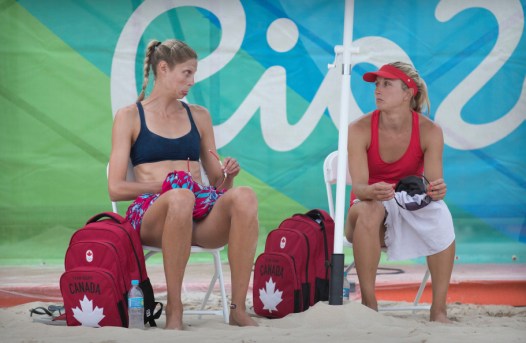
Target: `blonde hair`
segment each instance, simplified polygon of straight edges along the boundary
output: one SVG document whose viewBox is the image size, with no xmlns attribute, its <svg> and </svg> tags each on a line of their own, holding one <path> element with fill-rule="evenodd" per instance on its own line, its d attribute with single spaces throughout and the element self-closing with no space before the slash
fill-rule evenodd
<svg viewBox="0 0 526 343">
<path fill-rule="evenodd" d="M 426 83 L 420 76 L 415 68 L 410 64 L 403 62 L 394 62 L 388 64 L 404 72 L 408 76 L 413 79 L 416 84 L 418 88 L 418 93 L 412 97 L 411 102 L 411 108 L 416 112 L 429 115 L 431 110 L 427 87 Z M 404 90 L 409 89 L 405 83 L 401 83 Z"/>
<path fill-rule="evenodd" d="M 149 81 L 150 68 L 152 70 L 155 78 L 157 77 L 157 66 L 161 61 L 165 61 L 171 70 L 176 64 L 185 62 L 191 59 L 197 59 L 197 55 L 195 51 L 184 42 L 174 39 L 170 39 L 163 42 L 156 40 L 151 40 L 146 49 L 146 53 L 143 66 L 143 70 L 144 76 L 142 88 L 137 100 L 138 102 L 143 100 L 145 96 L 145 91 Z"/>
</svg>

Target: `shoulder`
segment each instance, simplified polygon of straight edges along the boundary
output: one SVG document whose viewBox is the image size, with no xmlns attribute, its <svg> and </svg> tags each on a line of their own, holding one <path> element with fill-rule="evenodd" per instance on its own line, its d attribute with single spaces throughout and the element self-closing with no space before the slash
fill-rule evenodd
<svg viewBox="0 0 526 343">
<path fill-rule="evenodd" d="M 134 104 L 127 106 L 120 109 L 116 112 L 113 124 L 112 134 L 114 140 L 121 142 L 122 145 L 123 140 L 129 141 L 131 137 L 138 135 L 140 128 L 140 121 L 137 106 Z"/>
<path fill-rule="evenodd" d="M 371 125 L 372 112 L 371 112 L 357 119 L 349 124 L 349 132 L 351 132 L 355 134 L 369 134 Z"/>
<path fill-rule="evenodd" d="M 209 116 L 209 113 L 208 109 L 203 106 L 195 104 L 185 103 L 189 108 L 193 115 L 200 116 Z"/>
<path fill-rule="evenodd" d="M 350 147 L 363 148 L 367 149 L 369 147 L 371 139 L 371 124 L 372 112 L 357 119 L 349 124 L 348 131 L 348 146 Z"/>
<path fill-rule="evenodd" d="M 206 120 L 210 120 L 211 117 L 209 112 L 207 108 L 204 107 L 199 105 L 186 103 L 186 104 L 190 110 L 191 113 L 193 118 L 198 121 Z"/>
<path fill-rule="evenodd" d="M 208 110 L 204 107 L 199 105 L 186 103 L 188 106 L 192 115 L 192 117 L 201 135 L 207 132 L 212 129 L 212 123 L 211 116 Z"/>
<path fill-rule="evenodd" d="M 115 117 L 115 121 L 118 122 L 128 121 L 132 122 L 134 118 L 138 118 L 138 112 L 137 105 L 135 104 L 131 104 L 127 106 L 122 108 L 121 108 L 116 112 Z"/>
<path fill-rule="evenodd" d="M 419 115 L 419 126 L 421 134 L 428 135 L 442 135 L 442 129 L 437 123 L 433 121 L 429 118 L 428 117 L 421 114 L 417 114 Z"/>
<path fill-rule="evenodd" d="M 427 146 L 430 144 L 437 144 L 435 143 L 443 144 L 443 132 L 441 127 L 436 123 L 429 118 L 421 114 L 417 114 L 419 115 L 419 127 L 421 139 L 425 146 Z"/>
<path fill-rule="evenodd" d="M 131 104 L 118 110 L 115 115 L 113 127 L 115 131 L 116 130 L 123 132 L 122 130 L 129 133 L 137 131 L 140 126 L 140 122 L 138 110 L 136 104 Z"/>
</svg>

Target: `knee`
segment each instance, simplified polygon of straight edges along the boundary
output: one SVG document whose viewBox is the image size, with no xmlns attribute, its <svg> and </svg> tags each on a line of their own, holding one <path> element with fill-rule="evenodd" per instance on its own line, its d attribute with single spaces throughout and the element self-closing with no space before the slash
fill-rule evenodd
<svg viewBox="0 0 526 343">
<path fill-rule="evenodd" d="M 258 234 L 258 204 L 257 197 L 255 193 L 251 188 L 247 187 L 239 187 L 229 190 L 233 192 L 230 194 L 231 198 L 231 206 L 230 211 L 232 219 L 238 218 L 243 220 L 251 224 L 245 226 L 245 230 L 246 229 L 252 232 L 256 235 Z"/>
<path fill-rule="evenodd" d="M 353 231 L 352 218 L 349 211 L 344 227 L 344 231 L 345 237 L 346 238 L 348 242 L 352 243 Z"/>
<path fill-rule="evenodd" d="M 377 201 L 362 201 L 355 205 L 357 212 L 356 223 L 354 231 L 362 230 L 366 230 L 369 232 L 378 231 L 385 217 L 385 209 L 383 206 L 383 204 Z"/>
<path fill-rule="evenodd" d="M 185 215 L 189 214 L 191 217 L 195 202 L 195 196 L 190 190 L 186 189 L 178 188 L 180 189 L 172 189 L 165 192 L 162 196 L 166 198 L 168 209 L 168 214 L 178 214 Z"/>
<path fill-rule="evenodd" d="M 255 192 L 251 188 L 242 186 L 230 190 L 231 193 L 232 209 L 235 213 L 245 213 L 251 215 L 257 216 L 258 201 Z"/>
</svg>

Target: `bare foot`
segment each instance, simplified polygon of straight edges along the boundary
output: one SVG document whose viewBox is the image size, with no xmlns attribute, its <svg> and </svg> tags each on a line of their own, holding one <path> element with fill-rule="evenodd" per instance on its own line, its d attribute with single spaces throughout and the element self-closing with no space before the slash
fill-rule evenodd
<svg viewBox="0 0 526 343">
<path fill-rule="evenodd" d="M 236 306 L 235 308 L 231 308 L 230 313 L 229 320 L 229 324 L 234 326 L 238 326 L 242 327 L 247 326 L 258 326 L 257 322 L 254 321 L 246 312 L 244 308 L 241 308 Z"/>
<path fill-rule="evenodd" d="M 361 302 L 363 306 L 365 306 L 370 308 L 375 311 L 378 312 L 378 306 L 376 298 L 372 298 L 374 299 L 371 301 L 367 301 L 363 296 Z"/>
<path fill-rule="evenodd" d="M 435 311 L 432 309 L 431 308 L 430 317 L 430 321 L 434 322 L 438 322 L 447 324 L 451 324 L 453 322 L 452 321 L 448 319 L 447 314 L 445 310 L 441 311 Z"/>
<path fill-rule="evenodd" d="M 166 322 L 165 329 L 176 330 L 183 330 L 182 314 L 183 314 L 182 308 L 180 309 L 176 309 L 172 310 L 168 309 L 168 305 L 165 311 L 166 315 Z"/>
</svg>

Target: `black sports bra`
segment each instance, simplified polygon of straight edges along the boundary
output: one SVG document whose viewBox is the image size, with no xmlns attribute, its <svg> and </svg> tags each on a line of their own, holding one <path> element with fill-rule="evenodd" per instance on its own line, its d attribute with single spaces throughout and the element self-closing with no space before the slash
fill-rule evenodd
<svg viewBox="0 0 526 343">
<path fill-rule="evenodd" d="M 190 110 L 187 104 L 181 102 L 187 111 L 191 126 L 190 132 L 181 137 L 173 139 L 160 136 L 150 131 L 146 124 L 144 110 L 140 102 L 136 102 L 139 111 L 141 126 L 139 134 L 131 148 L 130 155 L 131 161 L 134 166 L 145 163 L 149 163 L 170 160 L 185 160 L 198 161 L 200 156 L 200 135 L 195 124 Z"/>
</svg>

